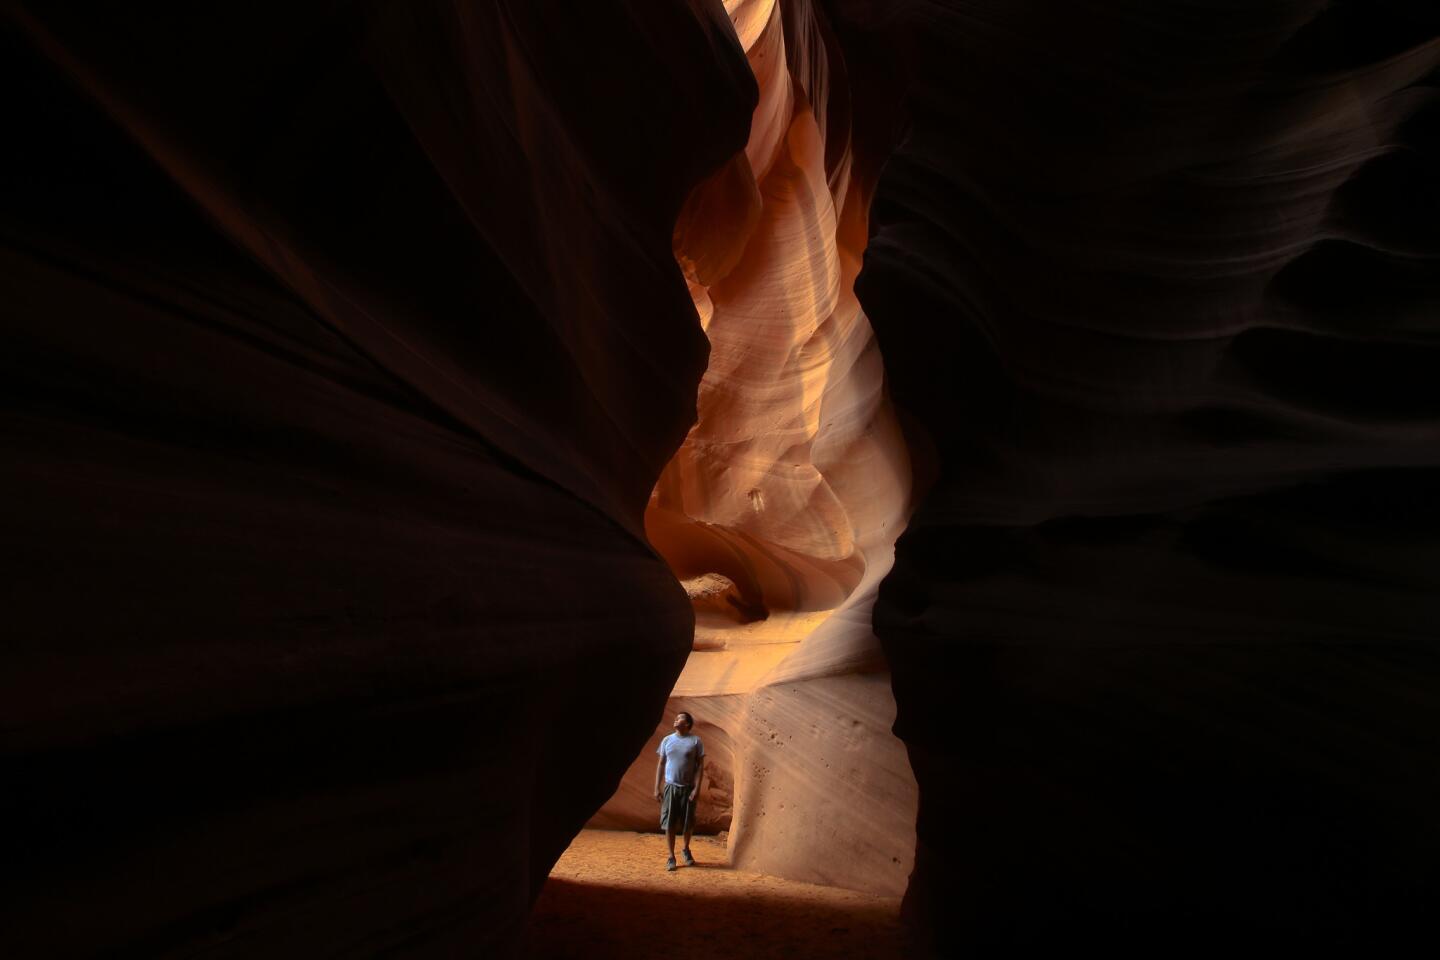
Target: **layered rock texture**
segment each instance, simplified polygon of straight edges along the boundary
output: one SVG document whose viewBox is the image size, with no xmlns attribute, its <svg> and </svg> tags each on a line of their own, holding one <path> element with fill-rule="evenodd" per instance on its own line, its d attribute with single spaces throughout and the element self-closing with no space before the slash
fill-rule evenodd
<svg viewBox="0 0 1440 960">
<path fill-rule="evenodd" d="M 807 3 L 744 0 L 726 4 L 760 89 L 746 148 L 692 194 L 676 226 L 676 250 L 712 350 L 699 388 L 698 421 L 660 478 L 645 517 L 651 540 L 686 584 L 696 611 L 696 644 L 666 708 L 691 711 L 708 746 L 708 787 L 701 803 L 701 829 L 729 829 L 732 861 L 744 869 L 891 895 L 903 893 L 912 863 L 915 786 L 902 745 L 890 732 L 895 708 L 869 613 L 909 507 L 909 457 L 883 388 L 883 367 L 868 322 L 852 291 L 866 239 L 871 179 L 857 173 L 852 149 L 848 81 L 836 41 L 819 12 Z M 654 828 L 654 741 L 669 731 L 668 715 L 593 825 Z"/>
<path fill-rule="evenodd" d="M 1389 939 L 1430 942 L 1440 874 L 1440 519 L 1434 500 L 1440 469 L 1440 15 L 1430 0 L 1093 0 L 500 1 L 170 6 L 9 2 L 0 42 L 9 147 L 0 184 L 0 517 L 4 594 L 0 652 L 0 956 L 505 956 L 550 865 L 592 813 L 650 826 L 655 723 L 677 706 L 696 714 L 713 759 L 711 808 L 742 868 L 888 893 L 905 886 L 908 914 L 939 954 L 974 957 L 1093 945 L 1124 953 L 1235 946 L 1387 948 Z"/>
<path fill-rule="evenodd" d="M 909 897 L 947 954 L 1088 942 L 1151 951 L 1169 944 L 1376 945 L 1423 931 L 1437 888 L 1440 731 L 1440 543 L 1436 521 L 1440 352 L 1439 12 L 1429 3 L 949 3 L 842 3 L 842 35 L 868 52 L 851 58 L 854 87 L 905 63 L 903 107 L 911 126 L 881 176 L 859 295 L 877 334 L 897 402 L 916 415 L 935 450 L 937 480 L 900 542 L 874 618 L 894 672 L 899 721 L 921 788 L 918 859 Z"/>
<path fill-rule="evenodd" d="M 1 956 L 495 956 L 507 953 L 550 866 L 642 745 L 693 641 L 687 596 L 645 539 L 642 513 L 658 476 L 689 428 L 708 347 L 671 249 L 674 222 L 691 189 L 744 145 L 756 87 L 723 9 L 711 4 L 422 3 L 290 6 L 273 17 L 242 3 L 163 11 L 48 2 L 5 7 L 6 176 L 0 179 L 3 428 L 0 435 L 5 640 L 0 668 Z"/>
</svg>

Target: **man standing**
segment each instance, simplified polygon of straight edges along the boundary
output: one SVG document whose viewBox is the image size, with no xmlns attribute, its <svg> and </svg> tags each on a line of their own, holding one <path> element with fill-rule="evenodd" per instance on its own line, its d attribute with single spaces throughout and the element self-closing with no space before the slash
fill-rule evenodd
<svg viewBox="0 0 1440 960">
<path fill-rule="evenodd" d="M 674 732 L 663 738 L 657 750 L 658 760 L 656 774 L 655 798 L 661 801 L 660 826 L 666 833 L 669 856 L 666 868 L 670 872 L 676 869 L 674 846 L 677 832 L 683 832 L 684 842 L 682 854 L 685 865 L 691 866 L 695 863 L 689 848 L 693 830 L 696 802 L 703 777 L 704 748 L 700 738 L 692 734 L 693 720 L 690 714 L 684 711 L 677 713 L 673 723 Z"/>
</svg>

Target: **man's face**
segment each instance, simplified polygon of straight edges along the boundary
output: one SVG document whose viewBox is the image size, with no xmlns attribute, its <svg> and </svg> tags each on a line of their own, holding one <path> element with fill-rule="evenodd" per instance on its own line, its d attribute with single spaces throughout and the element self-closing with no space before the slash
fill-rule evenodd
<svg viewBox="0 0 1440 960">
<path fill-rule="evenodd" d="M 672 725 L 675 730 L 682 735 L 687 734 L 691 727 L 690 719 L 684 714 L 677 714 Z"/>
</svg>

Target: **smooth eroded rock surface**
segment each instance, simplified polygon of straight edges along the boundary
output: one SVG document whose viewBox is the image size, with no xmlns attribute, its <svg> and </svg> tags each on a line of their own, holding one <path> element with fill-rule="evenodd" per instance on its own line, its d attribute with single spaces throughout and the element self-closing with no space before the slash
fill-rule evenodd
<svg viewBox="0 0 1440 960">
<path fill-rule="evenodd" d="M 897 402 L 923 424 L 939 476 L 901 540 L 875 616 L 895 678 L 898 721 L 920 784 L 919 852 L 908 901 L 948 954 L 1095 944 L 1154 952 L 1183 944 L 1365 947 L 1424 932 L 1437 886 L 1440 728 L 1436 521 L 1440 218 L 1437 204 L 1439 19 L 1430 3 L 1140 4 L 950 3 L 838 3 L 856 89 L 903 63 L 909 79 L 894 104 L 910 121 L 880 180 L 859 297 L 875 328 Z"/>
<path fill-rule="evenodd" d="M 0 952 L 7 956 L 496 956 L 509 952 L 548 869 L 643 741 L 690 647 L 693 617 L 682 588 L 644 540 L 643 510 L 656 478 L 690 426 L 707 347 L 671 249 L 672 227 L 690 189 L 744 145 L 755 84 L 719 4 L 606 3 L 417 3 L 261 10 L 235 3 L 165 14 L 51 3 L 8 6 L 3 45 L 8 148 L 0 201 L 3 585 Z"/>
<path fill-rule="evenodd" d="M 939 953 L 968 957 L 1095 945 L 1114 953 L 1347 947 L 1360 956 L 1431 940 L 1440 855 L 1440 577 L 1440 354 L 1440 16 L 1430 0 L 1095 0 L 496 1 L 153 7 L 7 3 L 0 47 L 8 135 L 0 193 L 0 825 L 0 954 L 7 956 L 505 956 L 548 869 L 585 820 L 652 829 L 655 725 L 676 708 L 694 712 L 713 764 L 705 814 L 743 870 L 894 896 Z"/>
<path fill-rule="evenodd" d="M 911 867 L 915 788 L 901 743 L 889 732 L 895 707 L 868 613 L 910 506 L 910 459 L 885 391 L 883 363 L 853 289 L 866 239 L 871 178 L 857 176 L 850 140 L 850 92 L 843 59 L 822 10 L 806 2 L 743 1 L 726 4 L 761 92 L 745 150 L 692 194 L 677 224 L 676 249 L 712 349 L 699 392 L 698 421 L 659 479 L 645 519 L 650 539 L 688 586 L 696 612 L 695 647 L 666 709 L 692 711 L 710 748 L 707 768 L 714 784 L 701 798 L 701 828 L 728 830 L 736 865 L 760 872 L 890 895 L 902 893 Z M 591 825 L 654 828 L 654 741 Z M 725 742 L 715 750 L 707 728 Z"/>
</svg>

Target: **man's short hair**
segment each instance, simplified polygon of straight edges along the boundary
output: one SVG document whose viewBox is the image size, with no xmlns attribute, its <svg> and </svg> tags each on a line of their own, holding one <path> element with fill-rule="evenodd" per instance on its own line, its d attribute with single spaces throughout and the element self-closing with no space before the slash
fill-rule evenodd
<svg viewBox="0 0 1440 960">
<path fill-rule="evenodd" d="M 682 715 L 686 718 L 688 725 L 694 726 L 694 722 L 693 717 L 689 712 L 685 711 L 677 711 L 677 715 Z"/>
</svg>

